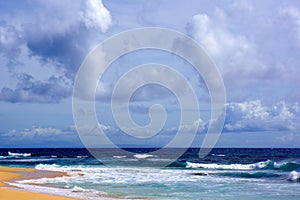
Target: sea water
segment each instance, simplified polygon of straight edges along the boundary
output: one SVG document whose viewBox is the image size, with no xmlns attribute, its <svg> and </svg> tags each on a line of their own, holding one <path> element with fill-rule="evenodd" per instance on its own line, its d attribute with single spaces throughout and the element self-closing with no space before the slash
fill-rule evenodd
<svg viewBox="0 0 300 200">
<path fill-rule="evenodd" d="M 114 149 L 101 149 L 104 163 L 108 161 L 114 165 L 105 165 L 96 159 L 85 149 L 0 149 L 0 165 L 22 167 L 27 167 L 45 170 L 67 172 L 70 176 L 51 178 L 44 178 L 33 180 L 24 180 L 18 181 L 13 184 L 27 190 L 37 191 L 71 196 L 83 199 L 96 199 L 100 197 L 111 197 L 125 199 L 274 199 L 300 199 L 300 149 L 213 149 L 209 155 L 201 159 L 197 156 L 199 149 L 190 149 L 174 162 L 165 167 L 158 165 L 167 161 L 168 156 L 152 154 L 156 149 L 126 149 L 134 153 L 130 156 L 126 155 L 114 154 Z M 169 155 L 177 149 L 170 149 Z"/>
</svg>

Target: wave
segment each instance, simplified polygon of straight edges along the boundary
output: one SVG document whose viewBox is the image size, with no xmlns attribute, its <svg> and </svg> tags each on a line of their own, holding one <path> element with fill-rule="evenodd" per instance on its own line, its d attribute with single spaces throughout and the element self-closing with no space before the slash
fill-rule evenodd
<svg viewBox="0 0 300 200">
<path fill-rule="evenodd" d="M 88 156 L 75 156 L 78 158 L 88 158 Z"/>
<path fill-rule="evenodd" d="M 176 161 L 178 162 L 174 162 L 168 165 L 167 167 L 176 168 L 185 168 L 187 164 L 185 163 L 187 162 L 180 162 Z"/>
<path fill-rule="evenodd" d="M 255 163 L 249 164 L 214 164 L 198 163 L 186 162 L 186 168 L 198 168 L 209 169 L 228 170 L 246 170 L 263 169 L 276 170 L 287 171 L 287 172 L 295 170 L 300 170 L 300 163 L 294 162 L 295 161 L 289 162 L 283 162 L 279 163 L 268 160 L 267 161 L 263 161 Z"/>
<path fill-rule="evenodd" d="M 269 159 L 268 161 L 260 162 L 252 164 L 213 164 L 195 163 L 187 162 L 186 168 L 201 168 L 208 169 L 233 170 L 246 170 L 261 169 L 267 166 L 270 162 Z"/>
<path fill-rule="evenodd" d="M 221 157 L 225 157 L 227 155 L 221 154 L 216 154 L 218 155 L 214 154 L 210 154 L 213 156 Z"/>
<path fill-rule="evenodd" d="M 295 182 L 299 181 L 300 179 L 300 173 L 296 172 L 297 171 L 293 171 L 289 173 L 291 174 L 288 175 L 288 180 Z"/>
<path fill-rule="evenodd" d="M 58 169 L 62 166 L 55 164 L 39 164 L 37 165 L 36 165 L 35 169 L 42 170 L 55 171 L 59 171 Z"/>
<path fill-rule="evenodd" d="M 117 155 L 112 157 L 117 158 L 126 158 L 128 156 L 124 155 L 119 156 Z"/>
<path fill-rule="evenodd" d="M 78 186 L 74 186 L 74 187 L 69 189 L 65 188 L 59 188 L 49 187 L 44 185 L 42 186 L 23 183 L 21 182 L 23 181 L 18 181 L 14 182 L 11 182 L 7 184 L 20 188 L 27 191 L 43 193 L 55 195 L 59 194 L 76 199 L 83 199 L 98 200 L 100 196 L 104 198 L 102 199 L 106 199 L 106 196 L 109 196 L 104 192 L 91 189 L 85 189 Z M 111 199 L 109 198 L 107 198 L 107 199 Z"/>
<path fill-rule="evenodd" d="M 295 162 L 291 161 L 293 162 L 286 162 L 278 163 L 274 162 L 273 165 L 274 166 L 270 166 L 271 168 L 272 169 L 286 171 L 293 171 L 299 169 L 300 169 L 300 163 Z"/>
<path fill-rule="evenodd" d="M 151 157 L 153 157 L 153 155 L 149 154 L 136 154 L 132 156 L 134 156 L 134 157 L 139 159 L 143 159 Z"/>
<path fill-rule="evenodd" d="M 274 173 L 258 172 L 251 173 L 243 172 L 237 172 L 233 173 L 227 172 L 225 173 L 220 173 L 220 175 L 229 177 L 246 178 L 270 178 L 281 177 L 281 175 L 279 174 Z"/>
<path fill-rule="evenodd" d="M 8 156 L 17 157 L 30 157 L 31 155 L 31 153 L 13 153 L 9 151 L 8 152 Z"/>
<path fill-rule="evenodd" d="M 79 186 L 75 186 L 70 190 L 73 192 L 86 193 L 88 194 L 93 193 L 94 195 L 101 196 L 107 194 L 107 193 L 101 191 L 101 192 L 96 190 L 90 189 L 86 189 Z"/>
</svg>

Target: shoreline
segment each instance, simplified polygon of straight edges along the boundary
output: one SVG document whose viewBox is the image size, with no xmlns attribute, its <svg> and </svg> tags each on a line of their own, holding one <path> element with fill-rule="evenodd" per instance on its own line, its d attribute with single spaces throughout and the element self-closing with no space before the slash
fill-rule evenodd
<svg viewBox="0 0 300 200">
<path fill-rule="evenodd" d="M 32 168 L 20 168 L 14 167 L 0 166 L 0 199 L 11 200 L 29 200 L 27 199 L 34 200 L 78 200 L 82 197 L 65 189 L 53 188 L 32 183 L 25 184 L 21 183 L 18 183 L 18 181 L 27 180 L 31 180 L 43 178 L 53 178 L 67 176 L 71 176 L 65 172 L 54 171 L 40 170 Z M 123 199 L 116 196 L 107 194 L 107 197 L 106 195 L 94 197 L 89 197 L 89 199 L 98 200 L 108 200 Z"/>
<path fill-rule="evenodd" d="M 75 200 L 76 198 L 58 195 L 49 194 L 45 193 L 26 191 L 24 189 L 17 187 L 12 184 L 6 183 L 7 182 L 13 182 L 18 180 L 35 179 L 41 178 L 45 177 L 50 178 L 58 177 L 67 175 L 66 173 L 60 172 L 51 172 L 38 170 L 30 168 L 20 168 L 8 167 L 0 166 L 0 199 L 13 200 L 17 199 L 21 200 L 25 200 L 29 199 L 34 200 Z"/>
</svg>

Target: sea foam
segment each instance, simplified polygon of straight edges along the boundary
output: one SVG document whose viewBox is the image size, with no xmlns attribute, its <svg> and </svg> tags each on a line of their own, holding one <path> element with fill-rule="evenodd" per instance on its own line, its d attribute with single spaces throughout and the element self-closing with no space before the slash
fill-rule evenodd
<svg viewBox="0 0 300 200">
<path fill-rule="evenodd" d="M 288 176 L 288 180 L 296 182 L 294 181 L 298 181 L 299 178 L 300 180 L 300 174 L 298 173 L 299 172 L 294 171 L 290 172 L 290 174 Z"/>
<path fill-rule="evenodd" d="M 132 156 L 136 157 L 134 158 L 142 159 L 152 157 L 154 156 L 150 154 L 136 154 Z"/>
<path fill-rule="evenodd" d="M 31 153 L 13 153 L 9 151 L 8 154 L 8 156 L 19 157 L 30 157 L 31 155 Z"/>
<path fill-rule="evenodd" d="M 213 164 L 197 163 L 187 162 L 186 168 L 196 168 L 213 169 L 217 169 L 234 170 L 246 170 L 261 169 L 267 166 L 270 162 L 269 159 L 268 161 L 264 161 L 256 163 L 250 164 Z"/>
</svg>

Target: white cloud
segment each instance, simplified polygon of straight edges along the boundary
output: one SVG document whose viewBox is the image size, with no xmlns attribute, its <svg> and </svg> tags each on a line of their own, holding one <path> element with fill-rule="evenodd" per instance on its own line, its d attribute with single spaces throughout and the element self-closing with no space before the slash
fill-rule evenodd
<svg viewBox="0 0 300 200">
<path fill-rule="evenodd" d="M 296 101 L 298 94 L 293 88 L 298 84 L 299 80 L 296 74 L 299 73 L 298 63 L 299 51 L 290 29 L 296 29 L 300 39 L 300 13 L 298 8 L 290 7 L 284 9 L 280 9 L 281 6 L 276 4 L 271 10 L 266 10 L 257 6 L 244 1 L 235 2 L 228 7 L 216 8 L 212 12 L 206 11 L 193 16 L 187 26 L 187 32 L 201 45 L 205 48 L 221 72 L 227 92 L 228 101 L 240 102 L 246 99 L 252 100 L 259 99 L 265 102 L 272 103 L 279 101 L 282 99 Z M 288 86 L 292 90 L 285 90 Z M 277 11 L 280 10 L 280 15 Z"/>
<path fill-rule="evenodd" d="M 283 130 L 294 130 L 299 128 L 297 124 L 298 116 L 297 118 L 298 113 L 293 107 L 296 105 L 291 105 L 289 106 L 283 101 L 277 103 L 268 107 L 262 105 L 261 101 L 257 100 L 256 101 L 252 101 L 240 103 L 229 103 L 227 106 L 227 112 L 226 121 L 224 127 L 224 131 L 270 131 L 274 130 L 278 131 Z"/>
<path fill-rule="evenodd" d="M 227 63 L 225 67 L 222 63 L 225 60 L 231 64 L 231 67 L 245 63 L 243 59 L 247 57 L 254 57 L 256 52 L 255 48 L 251 42 L 249 41 L 247 37 L 241 34 L 233 33 L 228 29 L 226 13 L 220 9 L 216 9 L 214 16 L 213 18 L 205 13 L 202 13 L 194 16 L 189 24 L 188 28 L 188 32 L 204 47 L 216 62 L 223 68 L 228 67 Z M 240 68 L 242 66 L 235 66 Z"/>
<path fill-rule="evenodd" d="M 19 131 L 15 129 L 5 133 L 1 134 L 1 137 L 8 137 L 15 141 L 32 141 L 33 143 L 37 141 L 41 141 L 48 142 L 46 141 L 64 140 L 72 138 L 74 138 L 75 134 L 76 134 L 75 130 L 71 127 L 70 127 L 66 129 L 59 129 L 51 127 L 36 127 L 34 126 L 29 129 L 27 128 Z"/>
<path fill-rule="evenodd" d="M 221 9 L 215 9 L 214 15 L 209 15 L 205 13 L 201 13 L 197 15 L 193 16 L 187 27 L 187 32 L 202 45 L 220 70 L 225 83 L 225 87 L 232 91 L 234 87 L 237 92 L 241 91 L 236 89 L 236 80 L 241 81 L 243 85 L 250 79 L 257 79 L 261 78 L 261 74 L 264 74 L 268 72 L 268 68 L 257 58 L 257 53 L 255 44 L 244 34 L 230 30 L 230 24 L 231 20 L 228 20 L 227 14 Z M 238 99 L 233 96 L 230 96 L 232 101 Z M 238 77 L 243 77 L 243 79 L 235 79 Z M 243 94 L 243 96 L 247 96 L 248 94 Z M 245 93 L 244 89 L 242 93 Z"/>
<path fill-rule="evenodd" d="M 82 145 L 74 127 L 75 126 L 70 126 L 66 128 L 43 127 L 37 126 L 33 126 L 30 128 L 25 128 L 21 130 L 14 129 L 0 134 L 1 146 L 4 147 L 81 147 Z"/>
<path fill-rule="evenodd" d="M 85 3 L 86 9 L 80 13 L 83 21 L 84 21 L 86 26 L 89 28 L 99 28 L 102 32 L 106 32 L 108 29 L 112 24 L 112 19 L 109 12 L 104 6 L 101 0 L 88 0 L 90 1 L 85 1 Z"/>
<path fill-rule="evenodd" d="M 166 130 L 167 133 L 171 133 L 172 134 L 179 130 L 180 129 L 186 134 L 193 134 L 194 130 L 198 127 L 197 133 L 201 133 L 207 129 L 208 122 L 205 121 L 200 118 L 198 120 L 194 121 L 189 124 L 180 125 L 180 128 L 174 127 L 167 129 Z"/>
<path fill-rule="evenodd" d="M 52 36 L 59 35 L 70 34 L 70 32 L 75 33 L 79 32 L 82 25 L 86 26 L 86 28 L 94 28 L 99 30 L 105 32 L 110 28 L 112 24 L 112 20 L 111 16 L 109 12 L 104 6 L 101 0 L 87 0 L 71 1 L 73 0 L 57 1 L 46 0 L 40 1 L 29 2 L 29 6 L 33 6 L 31 10 L 24 10 L 20 12 L 20 17 L 25 17 L 22 19 L 18 18 L 12 19 L 14 25 L 18 24 L 26 30 L 26 36 L 33 40 L 40 38 L 47 38 L 51 40 Z"/>
</svg>

